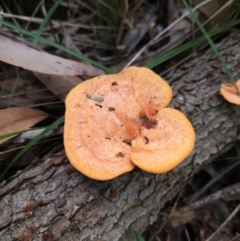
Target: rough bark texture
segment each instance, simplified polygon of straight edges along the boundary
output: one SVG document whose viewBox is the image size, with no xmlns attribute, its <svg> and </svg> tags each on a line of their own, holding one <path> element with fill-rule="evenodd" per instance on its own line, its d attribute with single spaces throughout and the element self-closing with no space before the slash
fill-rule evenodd
<svg viewBox="0 0 240 241">
<path fill-rule="evenodd" d="M 3 182 L 0 191 L 0 240 L 8 241 L 17 240 L 62 240 L 66 241 L 85 240 L 100 240 L 104 241 L 133 240 L 132 230 L 143 231 L 167 201 L 176 196 L 183 184 L 207 162 L 214 157 L 227 150 L 238 137 L 238 130 L 240 122 L 240 108 L 229 104 L 218 94 L 220 83 L 228 81 L 221 68 L 216 68 L 217 62 L 213 52 L 209 50 L 194 57 L 187 63 L 172 72 L 165 78 L 169 79 L 174 91 L 174 97 L 171 105 L 182 110 L 186 114 L 193 124 L 195 129 L 197 138 L 194 150 L 190 156 L 178 167 L 168 174 L 154 175 L 143 172 L 137 169 L 130 173 L 125 174 L 111 181 L 102 182 L 89 179 L 73 169 L 62 153 L 57 156 L 40 161 L 31 168 L 20 173 L 10 180 Z M 223 56 L 234 78 L 240 78 L 240 48 L 239 43 L 240 31 L 230 35 L 216 46 Z"/>
</svg>

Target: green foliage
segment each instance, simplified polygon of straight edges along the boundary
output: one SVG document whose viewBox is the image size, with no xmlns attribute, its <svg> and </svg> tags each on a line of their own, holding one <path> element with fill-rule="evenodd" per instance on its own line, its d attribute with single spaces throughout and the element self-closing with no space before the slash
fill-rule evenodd
<svg viewBox="0 0 240 241">
<path fill-rule="evenodd" d="M 46 25 L 52 15 L 59 6 L 63 1 L 64 0 L 57 0 L 50 9 L 45 18 L 44 19 L 44 20 L 40 25 L 38 29 L 37 33 L 34 38 L 33 40 L 33 44 L 37 44 L 39 40 L 40 37 L 45 25 Z"/>
<path fill-rule="evenodd" d="M 40 128 L 31 128 L 24 130 L 13 132 L 7 134 L 1 135 L 0 136 L 0 140 L 10 137 L 21 134 L 31 131 L 36 130 L 43 129 L 43 127 L 38 127 Z"/>
<path fill-rule="evenodd" d="M 15 164 L 17 160 L 21 157 L 35 144 L 44 137 L 44 136 L 55 128 L 57 127 L 64 122 L 64 116 L 61 117 L 53 123 L 47 127 L 46 127 L 44 131 L 43 131 L 33 139 L 19 152 L 17 154 L 7 166 L 4 170 L 0 175 L 0 181 L 3 180 L 4 177 L 10 168 Z"/>
<path fill-rule="evenodd" d="M 134 230 L 134 232 L 133 230 L 134 236 L 136 241 L 146 241 L 144 239 L 141 235 L 141 234 Z"/>
<path fill-rule="evenodd" d="M 151 68 L 152 68 L 160 64 L 185 51 L 190 49 L 194 46 L 204 41 L 206 41 L 206 37 L 205 36 L 201 36 L 196 39 L 189 42 L 169 52 L 146 65 L 146 67 Z M 209 37 L 212 37 L 225 31 L 228 30 L 237 25 L 240 24 L 240 19 L 237 19 L 215 30 L 208 33 Z"/>
<path fill-rule="evenodd" d="M 232 77 L 230 72 L 227 67 L 225 62 L 220 54 L 217 49 L 211 38 L 204 28 L 203 26 L 198 19 L 195 13 L 194 13 L 189 5 L 186 0 L 182 0 L 183 3 L 187 9 L 190 13 L 195 22 L 198 26 L 199 28 L 202 32 L 207 41 L 215 54 L 217 58 L 218 58 L 224 69 L 226 74 L 227 74 L 229 80 L 232 80 Z"/>
<path fill-rule="evenodd" d="M 125 4 L 124 4 L 126 1 L 113 0 L 107 1 L 102 2 L 98 0 L 90 0 L 88 2 L 93 9 L 96 10 L 98 17 L 99 21 L 99 25 L 100 24 L 104 22 L 107 23 L 108 26 L 111 26 L 117 29 L 119 26 L 119 24 L 120 14 L 125 11 L 124 10 Z"/>
<path fill-rule="evenodd" d="M 18 74 L 16 79 L 14 83 L 14 85 L 11 92 L 9 100 L 7 106 L 9 108 L 11 106 L 14 93 L 15 93 L 16 87 L 18 83 L 20 76 L 19 74 Z"/>
</svg>

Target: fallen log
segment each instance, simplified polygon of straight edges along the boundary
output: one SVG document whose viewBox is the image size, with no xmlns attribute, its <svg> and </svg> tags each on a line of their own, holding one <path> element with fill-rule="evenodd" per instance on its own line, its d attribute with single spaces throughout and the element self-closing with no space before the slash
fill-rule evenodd
<svg viewBox="0 0 240 241">
<path fill-rule="evenodd" d="M 155 175 L 144 172 L 136 168 L 133 172 L 125 174 L 113 180 L 101 182 L 89 179 L 78 172 L 71 166 L 62 151 L 57 154 L 43 158 L 29 168 L 17 174 L 0 185 L 0 240 L 8 241 L 15 240 L 62 240 L 67 241 L 84 240 L 105 241 L 134 240 L 132 230 L 143 231 L 151 222 L 166 203 L 177 195 L 184 184 L 207 163 L 230 148 L 239 137 L 240 111 L 239 107 L 227 103 L 219 94 L 220 83 L 229 81 L 211 49 L 192 57 L 189 61 L 173 71 L 166 76 L 174 91 L 173 99 L 171 106 L 184 112 L 192 123 L 196 132 L 196 145 L 191 155 L 179 166 L 167 174 Z M 234 31 L 216 45 L 227 65 L 235 80 L 240 77 L 240 47 L 239 43 L 240 31 Z"/>
</svg>

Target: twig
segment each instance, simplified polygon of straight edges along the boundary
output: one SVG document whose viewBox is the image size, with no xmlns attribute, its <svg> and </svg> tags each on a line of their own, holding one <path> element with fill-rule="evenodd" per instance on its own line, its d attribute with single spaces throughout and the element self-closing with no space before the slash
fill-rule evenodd
<svg viewBox="0 0 240 241">
<path fill-rule="evenodd" d="M 232 239 L 228 241 L 235 241 L 239 240 L 240 236 L 240 234 L 237 235 Z"/>
<path fill-rule="evenodd" d="M 196 193 L 184 200 L 185 203 L 191 203 L 195 201 L 200 196 L 211 186 L 232 170 L 237 167 L 240 163 L 240 160 L 236 161 L 233 165 L 231 165 L 222 171 L 223 172 L 218 173 L 218 175 L 214 177 Z"/>
<path fill-rule="evenodd" d="M 198 200 L 184 207 L 191 210 L 193 210 L 198 209 L 208 204 L 212 203 L 221 199 L 234 197 L 240 193 L 240 182 L 233 184 L 218 191 L 205 197 L 205 198 Z"/>
<path fill-rule="evenodd" d="M 180 17 L 172 23 L 170 25 L 157 35 L 147 44 L 139 50 L 136 54 L 127 64 L 123 69 L 124 69 L 130 66 L 144 51 L 154 42 L 160 37 L 168 31 L 175 25 L 178 23 L 183 19 L 191 13 L 187 12 Z M 211 1 L 212 0 L 205 0 L 205 1 L 199 4 L 194 8 L 191 10 L 194 11 L 201 7 L 207 3 Z"/>
<path fill-rule="evenodd" d="M 211 239 L 215 237 L 213 236 L 215 236 L 220 232 L 223 227 L 225 227 L 225 226 L 236 214 L 240 209 L 240 203 L 235 209 L 229 216 L 220 226 L 210 237 L 207 237 L 209 238 L 204 241 L 208 241 L 213 240 Z"/>
<path fill-rule="evenodd" d="M 162 230 L 168 221 L 170 216 L 175 212 L 178 202 L 182 194 L 183 190 L 183 188 L 182 188 L 177 198 L 177 200 L 176 200 L 172 209 L 168 216 L 168 219 L 165 220 L 161 226 L 148 240 L 149 241 L 153 241 L 153 240 Z"/>
</svg>

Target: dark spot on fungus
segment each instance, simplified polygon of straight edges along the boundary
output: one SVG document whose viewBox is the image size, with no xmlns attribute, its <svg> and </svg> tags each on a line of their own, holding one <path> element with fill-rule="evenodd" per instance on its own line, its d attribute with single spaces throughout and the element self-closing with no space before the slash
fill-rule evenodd
<svg viewBox="0 0 240 241">
<path fill-rule="evenodd" d="M 97 106 L 101 108 L 102 108 L 102 105 L 96 104 L 95 105 Z"/>
<path fill-rule="evenodd" d="M 138 121 L 140 124 L 148 129 L 155 128 L 158 122 L 156 121 L 158 120 L 152 120 L 147 117 L 144 113 L 140 112 L 139 117 L 139 121 Z"/>
<path fill-rule="evenodd" d="M 113 83 L 112 81 L 112 86 L 114 86 L 118 85 L 118 84 L 115 80 Z"/>
<path fill-rule="evenodd" d="M 146 144 L 150 143 L 149 142 L 149 139 L 145 136 L 144 135 L 145 143 Z"/>
<path fill-rule="evenodd" d="M 157 114 L 158 112 L 158 110 L 154 110 L 153 115 L 152 113 L 153 116 Z"/>
<path fill-rule="evenodd" d="M 124 143 L 131 146 L 131 140 L 126 139 L 122 141 L 124 142 L 122 143 Z"/>
<path fill-rule="evenodd" d="M 108 107 L 108 110 L 111 111 L 115 111 L 115 108 L 111 107 Z"/>
<path fill-rule="evenodd" d="M 106 138 L 105 139 L 110 140 L 112 139 L 108 137 L 104 137 Z"/>
<path fill-rule="evenodd" d="M 122 159 L 125 155 L 121 152 L 120 152 L 116 154 L 116 157 L 121 157 Z"/>
<path fill-rule="evenodd" d="M 83 122 L 79 122 L 79 124 L 82 124 L 87 123 L 85 121 Z"/>
</svg>

